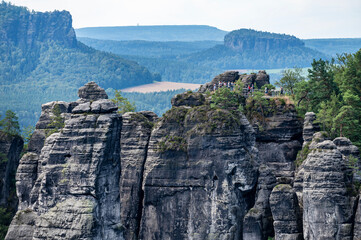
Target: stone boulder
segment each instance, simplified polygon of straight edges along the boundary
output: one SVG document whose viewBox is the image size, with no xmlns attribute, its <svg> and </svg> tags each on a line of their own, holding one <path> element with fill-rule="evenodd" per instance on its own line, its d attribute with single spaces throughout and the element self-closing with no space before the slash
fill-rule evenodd
<svg viewBox="0 0 361 240">
<path fill-rule="evenodd" d="M 103 88 L 99 87 L 95 82 L 90 82 L 86 84 L 78 90 L 78 94 L 80 98 L 89 101 L 95 101 L 101 99 L 108 99 L 108 96 Z"/>
<path fill-rule="evenodd" d="M 206 100 L 205 99 L 204 95 L 200 93 L 186 92 L 184 93 L 178 94 L 171 99 L 171 102 L 172 106 L 177 106 L 175 107 L 184 106 L 188 106 L 192 107 L 197 106 L 204 105 Z"/>
</svg>

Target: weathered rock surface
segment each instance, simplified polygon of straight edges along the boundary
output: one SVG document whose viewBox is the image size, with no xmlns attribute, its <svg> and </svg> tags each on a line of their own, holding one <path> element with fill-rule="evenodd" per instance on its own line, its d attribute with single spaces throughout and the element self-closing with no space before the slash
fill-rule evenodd
<svg viewBox="0 0 361 240">
<path fill-rule="evenodd" d="M 191 107 L 203 105 L 205 104 L 205 98 L 203 94 L 199 93 L 185 92 L 187 93 L 184 93 L 178 94 L 171 99 L 171 102 L 172 106 L 177 106 L 175 107 L 184 106 L 189 106 Z"/>
<path fill-rule="evenodd" d="M 205 93 L 208 89 L 208 91 L 213 91 L 213 86 L 214 84 L 218 84 L 220 82 L 231 82 L 235 83 L 240 78 L 246 88 L 249 85 L 257 85 L 258 88 L 261 88 L 263 85 L 271 83 L 269 81 L 269 75 L 263 69 L 256 74 L 254 73 L 248 74 L 242 74 L 240 75 L 238 71 L 227 71 L 223 73 L 216 76 L 212 81 L 200 86 L 199 92 L 201 93 Z"/>
<path fill-rule="evenodd" d="M 100 87 L 94 82 L 90 82 L 86 84 L 78 90 L 78 94 L 80 98 L 86 100 L 91 101 L 95 101 L 101 99 L 108 99 L 108 97 L 104 89 Z"/>
<path fill-rule="evenodd" d="M 313 135 L 315 133 L 320 131 L 321 130 L 319 124 L 313 122 L 316 120 L 316 114 L 312 112 L 307 112 L 305 115 L 303 129 L 303 137 L 304 145 L 312 141 Z"/>
<path fill-rule="evenodd" d="M 300 210 L 297 197 L 295 192 L 291 186 L 287 184 L 280 184 L 275 187 L 272 192 L 270 196 L 270 203 L 274 222 L 275 236 L 275 240 L 302 240 L 302 214 Z"/>
<path fill-rule="evenodd" d="M 149 140 L 154 123 L 157 119 L 157 115 L 151 112 L 141 112 L 137 113 L 127 113 L 122 116 L 121 147 L 121 173 L 119 185 L 120 187 L 120 212 L 121 224 L 124 230 L 124 238 L 130 240 L 135 240 L 139 238 L 140 224 L 144 194 L 142 187 L 144 167 L 147 156 Z"/>
<path fill-rule="evenodd" d="M 346 188 L 347 183 L 346 170 L 346 166 L 341 153 L 333 142 L 327 140 L 317 144 L 316 148 L 309 154 L 303 165 L 304 172 L 303 175 L 303 231 L 305 239 L 352 239 L 352 218 L 353 212 L 351 199 Z"/>
<path fill-rule="evenodd" d="M 15 217 L 7 235 L 6 239 L 29 239 L 29 235 L 34 239 L 122 239 L 120 220 L 119 180 L 120 174 L 120 146 L 121 118 L 118 114 L 109 112 L 100 114 L 72 114 L 68 113 L 64 128 L 58 133 L 54 133 L 47 138 L 40 154 L 29 153 L 22 158 L 17 175 L 17 192 L 20 197 L 20 209 Z M 24 211 L 27 219 L 21 221 Z"/>
<path fill-rule="evenodd" d="M 15 194 L 15 187 L 13 183 L 15 178 L 15 174 L 19 163 L 21 151 L 22 151 L 24 142 L 20 136 L 12 136 L 0 130 L 0 206 L 7 207 L 12 207 L 16 209 L 17 201 Z"/>
<path fill-rule="evenodd" d="M 269 236 L 274 236 L 273 226 L 273 222 L 269 199 L 271 193 L 273 188 L 277 184 L 276 179 L 271 170 L 265 165 L 261 165 L 259 168 L 259 175 L 257 184 L 256 201 L 255 205 L 248 212 L 245 217 L 243 221 L 243 239 L 252 240 L 267 240 Z"/>
<path fill-rule="evenodd" d="M 0 31 L 0 42 L 11 42 L 22 49 L 28 49 L 33 48 L 37 41 L 44 42 L 49 40 L 58 41 L 68 47 L 75 47 L 77 43 L 75 32 L 72 26 L 72 18 L 69 12 L 65 11 L 43 12 L 32 12 L 22 9 L 17 9 L 17 17 L 7 17 L 3 18 L 2 27 L 2 31 Z"/>
<path fill-rule="evenodd" d="M 356 212 L 354 222 L 354 232 L 353 239 L 356 240 L 360 240 L 361 238 L 361 191 L 359 191 L 358 198 L 358 200 Z"/>
<path fill-rule="evenodd" d="M 207 109 L 207 105 L 190 109 L 179 107 L 173 107 L 156 126 L 152 133 L 150 140 L 147 160 L 145 166 L 143 187 L 144 191 L 144 202 L 141 226 L 140 239 L 241 239 L 242 231 L 242 219 L 249 208 L 253 205 L 252 198 L 257 178 L 257 172 L 253 159 L 257 157 L 254 132 L 245 117 L 241 115 L 236 117 L 241 120 L 236 121 L 228 111 Z M 217 124 L 213 130 L 212 126 L 218 117 L 223 117 L 235 125 L 230 126 Z"/>
</svg>

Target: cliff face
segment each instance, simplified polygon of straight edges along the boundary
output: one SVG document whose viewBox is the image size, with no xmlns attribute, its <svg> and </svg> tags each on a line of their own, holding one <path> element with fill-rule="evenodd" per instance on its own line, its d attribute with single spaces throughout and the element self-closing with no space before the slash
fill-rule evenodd
<svg viewBox="0 0 361 240">
<path fill-rule="evenodd" d="M 304 42 L 297 38 L 293 36 L 282 34 L 277 34 L 246 29 L 241 29 L 230 32 L 226 35 L 224 39 L 224 45 L 227 47 L 240 52 L 249 50 L 257 52 L 267 52 L 271 50 L 284 49 L 291 47 L 300 47 L 304 46 Z"/>
<path fill-rule="evenodd" d="M 42 105 L 42 114 L 32 139 L 33 149 L 22 158 L 16 176 L 17 194 L 19 198 L 19 209 L 10 226 L 6 239 L 180 239 L 267 239 L 274 236 L 278 239 L 317 239 L 321 236 L 328 239 L 355 239 L 359 236 L 360 216 L 359 198 L 355 184 L 357 180 L 348 167 L 350 156 L 357 157 L 359 153 L 348 139 L 340 138 L 330 141 L 321 133 L 314 133 L 318 128 L 304 129 L 304 139 L 308 141 L 303 163 L 296 169 L 296 156 L 302 145 L 302 120 L 298 118 L 292 105 L 274 102 L 264 120 L 248 114 L 249 122 L 242 112 L 231 108 L 223 109 L 211 106 L 210 98 L 200 93 L 186 93 L 175 96 L 172 100 L 173 107 L 160 119 L 152 112 L 127 113 L 121 116 L 114 112 L 118 109 L 107 97 L 104 90 L 91 81 L 79 90 L 80 100 L 71 103 L 55 102 Z M 57 133 L 49 134 L 48 126 L 55 118 L 55 108 L 59 108 L 66 125 Z"/>
<path fill-rule="evenodd" d="M 0 24 L 0 42 L 4 42 L 6 43 L 10 42 L 24 50 L 25 49 L 31 49 L 37 41 L 42 42 L 49 40 L 62 42 L 66 47 L 75 47 L 77 42 L 75 32 L 72 26 L 72 18 L 69 12 L 65 11 L 59 11 L 40 13 L 42 12 L 30 12 L 24 8 L 14 7 L 4 2 L 0 4 L 0 9 L 3 14 Z"/>
</svg>

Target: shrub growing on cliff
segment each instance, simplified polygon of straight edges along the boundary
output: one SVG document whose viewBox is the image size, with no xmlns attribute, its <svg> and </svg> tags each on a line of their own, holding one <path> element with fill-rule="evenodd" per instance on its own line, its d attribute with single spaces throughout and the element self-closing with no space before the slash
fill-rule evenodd
<svg viewBox="0 0 361 240">
<path fill-rule="evenodd" d="M 7 110 L 5 114 L 5 118 L 0 121 L 0 126 L 3 131 L 11 135 L 20 135 L 20 128 L 18 120 L 18 118 L 14 112 L 10 110 Z"/>
<path fill-rule="evenodd" d="M 236 110 L 239 106 L 241 103 L 241 96 L 235 91 L 231 91 L 230 89 L 226 88 L 221 88 L 217 90 L 216 90 L 212 96 L 212 102 L 211 107 L 214 108 L 218 107 L 222 109 Z"/>
<path fill-rule="evenodd" d="M 61 116 L 61 112 L 60 107 L 57 103 L 52 110 L 52 111 L 54 115 L 52 118 L 52 122 L 48 124 L 48 128 L 50 128 L 46 130 L 46 137 L 50 136 L 52 134 L 60 131 L 65 126 L 64 122 L 64 118 Z"/>
<path fill-rule="evenodd" d="M 115 97 L 112 99 L 111 99 L 118 107 L 118 113 L 122 114 L 128 112 L 133 112 L 137 109 L 136 108 L 134 104 L 135 103 L 130 103 L 127 98 L 123 97 L 120 90 L 115 90 Z"/>
</svg>

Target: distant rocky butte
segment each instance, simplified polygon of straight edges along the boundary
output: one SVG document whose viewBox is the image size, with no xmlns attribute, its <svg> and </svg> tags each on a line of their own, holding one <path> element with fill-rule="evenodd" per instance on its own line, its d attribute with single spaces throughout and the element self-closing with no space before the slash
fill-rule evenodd
<svg viewBox="0 0 361 240">
<path fill-rule="evenodd" d="M 43 42 L 49 40 L 58 41 L 68 47 L 76 47 L 77 43 L 75 32 L 72 26 L 72 18 L 69 12 L 65 11 L 43 12 L 29 12 L 26 8 L 18 7 L 17 11 L 22 12 L 16 16 L 2 18 L 0 34 L 0 42 L 11 42 L 22 49 L 30 49 L 35 46 L 35 41 Z M 2 3 L 1 7 L 7 8 L 6 3 Z"/>
<path fill-rule="evenodd" d="M 226 239 L 265 240 L 273 236 L 278 239 L 360 239 L 361 231 L 360 193 L 353 188 L 355 179 L 346 164 L 350 155 L 357 156 L 358 152 L 348 139 L 340 138 L 330 141 L 320 133 L 314 133 L 310 127 L 303 130 L 303 120 L 298 118 L 292 105 L 275 105 L 274 114 L 268 115 L 263 131 L 257 128 L 257 119 L 248 120 L 243 113 L 209 107 L 209 97 L 201 92 L 179 94 L 172 99 L 173 108 L 159 118 L 152 112 L 127 113 L 123 115 L 116 114 L 117 107 L 107 97 L 103 89 L 91 81 L 79 90 L 80 99 L 75 102 L 53 102 L 42 105 L 42 114 L 30 143 L 31 151 L 22 157 L 16 176 L 17 193 L 19 200 L 19 209 L 10 226 L 6 239 L 164 239 Z M 47 137 L 47 125 L 53 118 L 52 110 L 58 104 L 66 124 L 62 130 Z M 314 138 L 307 144 L 308 156 L 297 169 L 294 162 L 304 140 L 301 135 L 304 130 Z M 225 73 L 228 79 L 239 74 Z"/>
<path fill-rule="evenodd" d="M 260 52 L 267 52 L 270 50 L 285 49 L 289 47 L 302 47 L 305 45 L 303 41 L 293 36 L 288 35 L 284 34 L 279 34 L 259 31 L 248 29 L 240 29 L 231 32 L 226 35 L 224 39 L 224 45 L 232 49 L 240 52 L 250 50 Z"/>
</svg>

